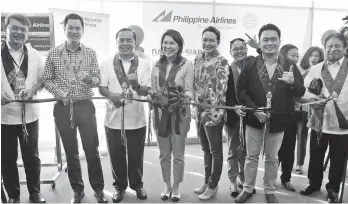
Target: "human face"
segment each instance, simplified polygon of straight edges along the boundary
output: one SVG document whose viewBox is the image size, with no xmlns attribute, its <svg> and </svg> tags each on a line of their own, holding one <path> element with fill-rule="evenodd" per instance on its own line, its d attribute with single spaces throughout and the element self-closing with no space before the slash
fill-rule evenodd
<svg viewBox="0 0 348 204">
<path fill-rule="evenodd" d="M 260 47 L 263 54 L 268 55 L 274 55 L 278 53 L 279 48 L 280 44 L 280 40 L 278 35 L 276 31 L 274 30 L 266 30 L 262 32 L 260 38 Z"/>
<path fill-rule="evenodd" d="M 211 54 L 215 52 L 216 51 L 219 44 L 218 40 L 217 39 L 217 35 L 215 33 L 208 31 L 204 33 L 202 37 L 202 45 L 203 49 L 206 54 Z"/>
<path fill-rule="evenodd" d="M 309 57 L 309 62 L 310 66 L 311 66 L 315 65 L 319 63 L 320 55 L 319 51 L 316 50 L 312 52 Z"/>
<path fill-rule="evenodd" d="M 343 42 L 337 38 L 333 37 L 328 40 L 326 44 L 325 49 L 327 56 L 328 61 L 334 62 L 339 60 L 344 56 L 345 50 L 344 45 L 343 47 Z"/>
<path fill-rule="evenodd" d="M 133 33 L 129 31 L 120 31 L 118 35 L 116 41 L 117 46 L 119 51 L 121 55 L 128 55 L 132 54 L 135 47 L 135 41 L 133 35 Z"/>
<path fill-rule="evenodd" d="M 237 40 L 238 41 L 235 41 L 232 45 L 230 52 L 233 58 L 237 61 L 241 61 L 245 59 L 247 55 L 247 51 L 248 51 L 245 43 L 241 41 Z"/>
<path fill-rule="evenodd" d="M 82 37 L 84 32 L 81 21 L 78 19 L 69 19 L 67 22 L 66 26 L 64 28 L 65 34 L 67 37 L 68 41 L 78 43 Z"/>
<path fill-rule="evenodd" d="M 163 40 L 162 45 L 162 51 L 164 55 L 168 58 L 175 58 L 179 50 L 179 46 L 170 35 L 166 35 Z"/>
<path fill-rule="evenodd" d="M 15 19 L 11 18 L 9 23 L 6 29 L 6 34 L 7 40 L 11 43 L 19 45 L 19 44 L 23 45 L 26 41 L 28 37 L 28 35 L 29 27 L 25 25 L 19 21 Z"/>
<path fill-rule="evenodd" d="M 287 58 L 291 60 L 296 64 L 297 64 L 299 60 L 299 56 L 298 49 L 294 48 L 293 48 L 289 50 L 287 54 Z"/>
</svg>

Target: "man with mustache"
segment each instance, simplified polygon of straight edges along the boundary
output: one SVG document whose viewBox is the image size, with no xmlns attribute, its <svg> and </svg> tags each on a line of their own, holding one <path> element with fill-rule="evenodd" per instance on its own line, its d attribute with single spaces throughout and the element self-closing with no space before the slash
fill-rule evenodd
<svg viewBox="0 0 348 204">
<path fill-rule="evenodd" d="M 110 99 L 106 105 L 107 108 L 105 118 L 105 131 L 112 168 L 113 179 L 114 179 L 113 185 L 115 189 L 113 196 L 113 202 L 121 202 L 128 185 L 128 179 L 130 188 L 134 190 L 138 198 L 142 200 L 147 199 L 147 194 L 143 187 L 142 177 L 143 175 L 143 160 L 146 131 L 146 124 L 144 104 L 140 102 L 120 99 L 124 96 L 135 98 L 140 98 L 147 95 L 151 84 L 150 65 L 145 59 L 137 56 L 134 52 L 136 37 L 135 33 L 129 28 L 123 28 L 116 33 L 116 44 L 118 48 L 118 53 L 104 60 L 101 65 L 101 82 L 99 88 L 100 93 Z M 122 125 L 121 120 L 124 120 Z"/>
<path fill-rule="evenodd" d="M 238 203 L 244 203 L 252 196 L 252 192 L 255 186 L 255 179 L 256 181 L 258 163 L 261 147 L 264 147 L 263 152 L 265 155 L 265 165 L 264 186 L 265 196 L 268 203 L 278 202 L 275 194 L 275 182 L 277 177 L 278 167 L 278 160 L 277 155 L 282 142 L 284 132 L 284 128 L 288 122 L 289 116 L 286 112 L 291 111 L 291 102 L 294 97 L 301 97 L 305 91 L 303 84 L 303 79 L 295 64 L 278 53 L 279 51 L 281 32 L 277 26 L 272 24 L 266 24 L 260 28 L 258 35 L 260 43 L 261 54 L 247 62 L 238 79 L 237 94 L 240 103 L 245 106 L 252 108 L 262 108 L 267 106 L 270 101 L 272 109 L 278 111 L 270 114 L 266 112 L 259 111 L 247 112 L 245 119 L 246 125 L 245 131 L 246 139 L 246 147 L 247 153 L 244 172 L 245 174 L 245 180 L 242 193 L 234 200 Z M 264 126 L 267 121 L 267 127 Z"/>
<path fill-rule="evenodd" d="M 24 44 L 28 38 L 29 27 L 31 26 L 29 18 L 20 14 L 12 14 L 5 18 L 4 26 L 6 34 L 6 41 L 2 43 L 1 48 L 1 119 L 1 171 L 3 178 L 4 185 L 9 197 L 8 203 L 20 203 L 20 190 L 18 170 L 16 161 L 18 156 L 17 146 L 19 141 L 26 175 L 30 201 L 36 203 L 44 203 L 46 202 L 40 191 L 40 177 L 41 163 L 39 157 L 38 147 L 39 119 L 39 104 L 23 104 L 10 101 L 17 99 L 22 99 L 26 100 L 36 98 L 37 91 L 42 88 L 42 76 L 44 65 L 42 58 L 38 51 L 31 47 Z"/>
<path fill-rule="evenodd" d="M 332 100 L 311 105 L 312 113 L 307 126 L 312 129 L 310 145 L 310 156 L 308 174 L 309 184 L 301 192 L 302 195 L 309 195 L 316 191 L 320 190 L 323 178 L 323 166 L 325 153 L 329 144 L 330 148 L 329 151 L 330 164 L 330 168 L 328 177 L 329 181 L 326 185 L 326 189 L 328 193 L 327 197 L 328 203 L 334 203 L 338 202 L 338 193 L 340 189 L 340 184 L 342 180 L 342 175 L 344 167 L 345 157 L 347 153 L 348 141 L 348 106 L 346 105 L 348 101 L 348 59 L 343 55 L 345 54 L 346 40 L 343 34 L 337 33 L 332 33 L 326 38 L 324 43 L 327 60 L 311 67 L 304 84 L 307 88 L 313 79 L 320 79 L 324 82 L 319 96 L 312 94 L 308 88 L 304 97 L 312 101 L 322 100 L 324 98 L 331 98 Z"/>
<path fill-rule="evenodd" d="M 55 124 L 62 140 L 66 155 L 68 168 L 68 174 L 71 186 L 74 192 L 74 196 L 70 202 L 79 204 L 84 196 L 84 183 L 82 179 L 81 165 L 80 164 L 77 137 L 77 129 L 78 127 L 88 166 L 89 181 L 95 193 L 94 194 L 98 202 L 103 203 L 108 202 L 103 193 L 104 185 L 104 181 L 101 163 L 98 148 L 99 144 L 95 111 L 95 107 L 92 101 L 87 99 L 79 100 L 73 100 L 63 99 L 55 104 L 53 113 L 55 120 Z M 64 20 L 64 30 L 67 40 L 62 44 L 50 50 L 46 60 L 43 80 L 44 78 L 45 87 L 55 98 L 70 97 L 92 97 L 94 93 L 91 89 L 100 85 L 100 72 L 95 51 L 81 43 L 80 40 L 84 32 L 84 22 L 81 16 L 74 14 L 68 14 Z"/>
</svg>

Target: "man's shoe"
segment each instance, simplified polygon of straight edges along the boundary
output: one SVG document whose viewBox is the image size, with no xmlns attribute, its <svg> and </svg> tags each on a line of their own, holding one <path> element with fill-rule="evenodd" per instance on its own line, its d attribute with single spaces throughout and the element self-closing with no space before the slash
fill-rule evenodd
<svg viewBox="0 0 348 204">
<path fill-rule="evenodd" d="M 338 203 L 338 194 L 336 192 L 328 191 L 328 196 L 327 197 L 328 203 Z"/>
<path fill-rule="evenodd" d="M 146 200 L 147 199 L 147 195 L 146 191 L 142 188 L 137 189 L 135 190 L 136 192 L 137 197 L 142 200 Z"/>
<path fill-rule="evenodd" d="M 238 191 L 236 183 L 231 183 L 230 188 L 230 195 L 235 198 L 236 197 L 238 196 Z"/>
<path fill-rule="evenodd" d="M 242 191 L 242 193 L 238 195 L 236 199 L 235 200 L 236 203 L 245 203 L 248 199 L 252 197 L 252 193 L 249 193 L 245 191 Z"/>
<path fill-rule="evenodd" d="M 84 198 L 85 194 L 83 191 L 81 192 L 76 192 L 75 191 L 74 196 L 71 200 L 71 203 L 81 203 L 81 200 Z"/>
<path fill-rule="evenodd" d="M 114 203 L 118 203 L 122 201 L 123 199 L 123 198 L 125 191 L 121 191 L 117 189 L 116 189 L 113 195 L 112 199 Z"/>
<path fill-rule="evenodd" d="M 29 198 L 30 202 L 35 203 L 46 203 L 46 201 L 44 197 L 43 197 L 41 193 L 37 192 L 33 193 L 29 196 Z"/>
<path fill-rule="evenodd" d="M 102 191 L 96 191 L 94 194 L 94 195 L 96 198 L 99 204 L 100 203 L 107 203 L 108 201 L 105 197 L 104 192 Z"/>
<path fill-rule="evenodd" d="M 239 188 L 243 190 L 243 184 L 242 184 L 239 182 L 237 182 L 238 189 Z M 256 194 L 256 190 L 254 187 L 253 192 L 253 194 Z"/>
<path fill-rule="evenodd" d="M 282 182 L 282 185 L 288 190 L 294 192 L 296 191 L 295 187 L 290 183 L 292 182 Z"/>
<path fill-rule="evenodd" d="M 8 199 L 8 203 L 20 203 L 20 197 L 16 197 L 18 198 L 10 198 Z"/>
<path fill-rule="evenodd" d="M 274 194 L 265 194 L 267 204 L 268 203 L 279 203 L 278 199 L 277 198 Z"/>
<path fill-rule="evenodd" d="M 208 187 L 205 192 L 199 195 L 198 198 L 201 200 L 208 200 L 216 196 L 216 194 L 218 190 L 218 186 L 217 186 L 213 189 L 212 189 Z"/>
<path fill-rule="evenodd" d="M 206 184 L 204 184 L 199 188 L 194 189 L 194 193 L 196 194 L 200 194 L 199 195 L 205 192 L 208 187 L 208 185 Z"/>
<path fill-rule="evenodd" d="M 310 185 L 307 185 L 304 189 L 300 190 L 300 193 L 303 195 L 309 195 L 316 191 L 319 191 L 320 189 L 320 187 L 317 187 L 313 185 L 309 184 Z"/>
</svg>

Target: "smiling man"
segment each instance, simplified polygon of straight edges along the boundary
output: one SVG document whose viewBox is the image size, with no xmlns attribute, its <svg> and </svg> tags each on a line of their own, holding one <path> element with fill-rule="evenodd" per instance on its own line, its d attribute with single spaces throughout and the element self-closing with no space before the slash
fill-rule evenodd
<svg viewBox="0 0 348 204">
<path fill-rule="evenodd" d="M 142 176 L 143 178 L 143 162 L 144 148 L 146 133 L 146 122 L 144 108 L 144 104 L 136 101 L 124 101 L 121 99 L 122 93 L 127 93 L 127 97 L 140 98 L 147 95 L 151 82 L 150 66 L 146 60 L 135 55 L 134 52 L 136 37 L 135 33 L 129 28 L 123 28 L 116 33 L 116 44 L 118 49 L 118 53 L 104 60 L 101 65 L 101 81 L 99 89 L 100 93 L 110 99 L 106 104 L 105 129 L 114 180 L 113 185 L 115 189 L 113 196 L 113 202 L 121 202 L 129 181 L 130 188 L 136 191 L 137 197 L 142 200 L 147 199 L 147 194 L 143 187 Z M 122 113 L 121 106 L 124 106 L 124 123 L 125 135 L 122 134 L 122 126 L 121 119 Z"/>
<path fill-rule="evenodd" d="M 304 94 L 305 90 L 302 77 L 295 64 L 291 62 L 278 53 L 280 44 L 281 32 L 278 27 L 272 24 L 265 24 L 259 31 L 258 35 L 260 42 L 261 55 L 253 58 L 247 62 L 238 79 L 237 94 L 240 103 L 245 106 L 252 108 L 257 108 L 266 107 L 267 102 L 266 95 L 271 95 L 271 107 L 278 111 L 270 114 L 263 112 L 248 112 L 245 118 L 246 126 L 245 130 L 247 155 L 244 169 L 245 175 L 245 180 L 242 193 L 234 200 L 238 203 L 246 202 L 252 195 L 255 184 L 258 166 L 258 162 L 262 144 L 264 143 L 265 164 L 264 189 L 266 196 L 266 201 L 269 203 L 278 202 L 275 194 L 275 182 L 277 177 L 278 167 L 278 160 L 277 155 L 282 142 L 284 132 L 284 128 L 287 124 L 289 118 L 289 114 L 283 113 L 291 110 L 291 104 L 293 97 L 300 97 Z M 269 126 L 264 134 L 263 129 L 266 121 L 269 120 Z"/>
<path fill-rule="evenodd" d="M 55 124 L 60 134 L 67 158 L 68 174 L 71 186 L 74 191 L 74 196 L 71 203 L 80 203 L 82 199 L 85 195 L 78 149 L 77 134 L 77 128 L 79 129 L 80 135 L 88 166 L 89 180 L 92 187 L 95 192 L 94 195 L 100 203 L 107 202 L 103 192 L 104 186 L 104 182 L 101 163 L 98 149 L 99 143 L 97 129 L 95 110 L 95 106 L 91 100 L 71 100 L 63 99 L 55 104 L 54 111 Z M 94 93 L 91 89 L 100 85 L 100 74 L 96 54 L 94 50 L 79 42 L 84 33 L 84 22 L 80 15 L 74 14 L 70 14 L 65 17 L 64 24 L 64 31 L 67 38 L 65 42 L 57 47 L 51 49 L 48 54 L 45 65 L 44 75 L 43 77 L 46 89 L 57 98 L 65 97 L 69 96 L 74 97 L 92 97 Z"/>
<path fill-rule="evenodd" d="M 10 203 L 15 203 L 20 201 L 20 190 L 18 170 L 16 162 L 18 158 L 18 138 L 20 144 L 23 162 L 27 179 L 27 185 L 30 197 L 30 201 L 36 203 L 42 203 L 46 201 L 40 193 L 40 171 L 41 169 L 38 148 L 39 118 L 39 104 L 22 104 L 10 101 L 16 99 L 23 99 L 25 100 L 35 98 L 37 92 L 42 86 L 41 80 L 43 71 L 44 63 L 41 56 L 38 51 L 24 44 L 28 37 L 28 33 L 30 26 L 30 20 L 25 16 L 18 14 L 13 14 L 6 17 L 5 22 L 6 41 L 1 44 L 1 111 L 1 172 L 3 177 L 4 185 L 8 194 Z"/>
</svg>

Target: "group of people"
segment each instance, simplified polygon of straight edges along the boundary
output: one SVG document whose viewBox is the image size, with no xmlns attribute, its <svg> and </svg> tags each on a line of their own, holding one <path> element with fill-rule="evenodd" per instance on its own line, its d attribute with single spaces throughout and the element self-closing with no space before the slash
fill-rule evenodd
<svg viewBox="0 0 348 204">
<path fill-rule="evenodd" d="M 266 202 L 279 202 L 274 194 L 279 162 L 282 170 L 281 182 L 289 191 L 296 191 L 290 181 L 297 135 L 298 153 L 296 172 L 302 174 L 306 147 L 308 128 L 311 128 L 310 157 L 308 172 L 309 185 L 300 192 L 306 196 L 321 188 L 323 177 L 323 161 L 328 144 L 331 163 L 327 188 L 329 202 L 337 202 L 344 162 L 348 144 L 348 107 L 344 105 L 348 100 L 348 59 L 344 55 L 347 43 L 343 34 L 335 32 L 327 36 L 324 41 L 325 53 L 318 47 L 311 47 L 306 53 L 298 67 L 298 48 L 292 45 L 285 45 L 279 50 L 281 42 L 281 31 L 276 25 L 268 24 L 261 27 L 258 34 L 259 42 L 250 38 L 248 42 L 238 37 L 230 42 L 230 52 L 234 60 L 231 66 L 218 50 L 221 36 L 219 30 L 211 25 L 202 31 L 202 53 L 191 62 L 182 55 L 184 40 L 178 31 L 170 29 L 163 34 L 161 40 L 161 56 L 151 69 L 149 61 L 135 51 L 137 35 L 129 28 L 123 28 L 116 33 L 117 53 L 101 62 L 100 68 L 95 51 L 80 42 L 84 32 L 84 21 L 78 14 L 70 14 L 65 17 L 64 26 L 66 42 L 50 50 L 44 63 L 38 51 L 25 45 L 31 23 L 27 17 L 19 14 L 12 14 L 5 18 L 6 41 L 1 44 L 1 67 L 2 71 L 1 90 L 1 138 L 1 174 L 10 202 L 20 202 L 20 191 L 16 161 L 18 156 L 17 148 L 19 139 L 26 175 L 28 188 L 31 202 L 44 203 L 45 199 L 40 192 L 40 162 L 38 148 L 39 104 L 12 102 L 16 99 L 28 100 L 35 99 L 38 91 L 44 88 L 57 99 L 53 112 L 56 127 L 60 135 L 66 155 L 69 180 L 74 193 L 71 203 L 80 203 L 85 195 L 78 149 L 77 134 L 78 128 L 87 161 L 89 180 L 98 202 L 105 203 L 103 171 L 98 150 L 99 144 L 92 88 L 98 87 L 101 94 L 107 98 L 105 119 L 104 124 L 115 191 L 112 198 L 113 202 L 121 202 L 128 186 L 136 192 L 136 196 L 141 200 L 148 199 L 142 183 L 144 149 L 147 129 L 154 129 L 160 153 L 160 164 L 165 188 L 160 195 L 162 200 L 180 201 L 180 183 L 184 180 L 185 152 L 185 142 L 192 118 L 196 121 L 197 132 L 204 156 L 205 179 L 195 192 L 200 200 L 208 200 L 216 195 L 223 166 L 223 130 L 225 126 L 228 137 L 228 175 L 230 182 L 230 193 L 238 203 L 245 203 L 254 193 L 260 153 L 265 157 L 264 189 Z M 144 105 L 139 99 L 151 101 L 151 127 L 146 123 Z M 248 56 L 247 43 L 253 44 L 259 56 Z M 236 108 L 225 110 L 218 106 L 227 106 Z"/>
</svg>

